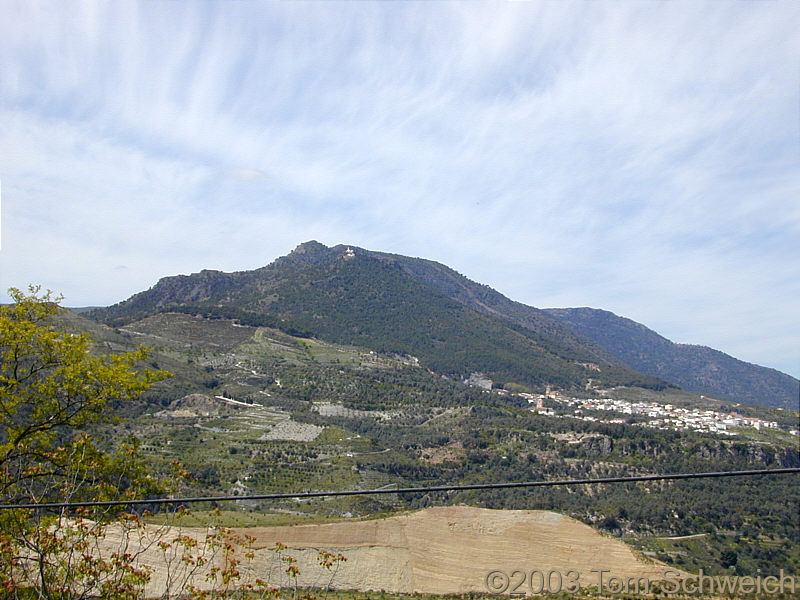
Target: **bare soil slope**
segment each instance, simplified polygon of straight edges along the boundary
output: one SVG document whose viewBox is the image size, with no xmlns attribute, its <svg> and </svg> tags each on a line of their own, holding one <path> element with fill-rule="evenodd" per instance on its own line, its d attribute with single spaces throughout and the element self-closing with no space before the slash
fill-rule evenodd
<svg viewBox="0 0 800 600">
<path fill-rule="evenodd" d="M 384 519 L 314 525 L 250 528 L 232 530 L 236 537 L 252 536 L 255 540 L 254 560 L 240 568 L 246 580 L 253 581 L 257 578 L 269 581 L 271 586 L 292 586 L 295 582 L 284 573 L 287 565 L 274 550 L 276 543 L 286 545 L 281 556 L 293 556 L 300 573 L 297 582 L 299 586 L 408 593 L 452 594 L 487 591 L 486 575 L 498 569 L 509 575 L 516 570 L 558 571 L 567 582 L 569 572 L 578 572 L 582 589 L 595 589 L 600 571 L 604 571 L 603 577 L 645 578 L 652 582 L 663 579 L 666 566 L 643 558 L 621 541 L 603 535 L 574 519 L 549 511 L 495 510 L 457 506 L 432 508 L 409 514 Z M 140 560 L 154 569 L 149 591 L 160 596 L 167 586 L 173 590 L 180 579 L 173 564 L 171 575 L 164 563 L 164 554 L 153 547 L 140 555 Z M 343 554 L 348 559 L 327 570 L 319 565 L 319 550 Z M 202 543 L 206 530 L 185 529 L 179 531 L 168 531 L 162 539 L 174 539 L 178 534 L 193 536 Z M 201 588 L 207 587 L 204 568 L 190 576 L 192 584 Z M 527 593 L 527 583 L 516 590 Z M 511 592 L 518 575 L 505 592 Z"/>
<path fill-rule="evenodd" d="M 566 578 L 567 571 L 577 571 L 587 585 L 598 580 L 598 570 L 609 571 L 607 576 L 647 577 L 654 581 L 663 577 L 665 566 L 644 560 L 623 542 L 600 534 L 590 527 L 576 520 L 553 512 L 518 510 L 493 510 L 462 506 L 432 508 L 406 515 L 379 520 L 287 527 L 258 528 L 238 531 L 256 537 L 256 547 L 269 548 L 280 542 L 297 551 L 301 574 L 301 584 L 319 585 L 319 567 L 312 561 L 318 548 L 343 553 L 347 558 L 333 578 L 332 587 L 344 589 L 377 590 L 411 593 L 416 592 L 446 594 L 486 591 L 485 575 L 493 570 L 501 570 L 509 574 L 514 570 L 558 571 Z"/>
</svg>

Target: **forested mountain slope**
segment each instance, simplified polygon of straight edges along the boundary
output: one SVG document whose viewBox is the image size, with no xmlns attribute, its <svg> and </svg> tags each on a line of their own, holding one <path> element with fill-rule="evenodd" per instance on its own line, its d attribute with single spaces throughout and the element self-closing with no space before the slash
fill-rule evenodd
<svg viewBox="0 0 800 600">
<path fill-rule="evenodd" d="M 586 337 L 633 369 L 669 381 L 688 391 L 751 404 L 797 409 L 800 396 L 800 381 L 776 370 L 745 362 L 717 350 L 704 346 L 674 343 L 643 325 L 607 311 L 589 308 L 544 309 L 547 314 L 559 319 L 580 335 Z"/>
</svg>

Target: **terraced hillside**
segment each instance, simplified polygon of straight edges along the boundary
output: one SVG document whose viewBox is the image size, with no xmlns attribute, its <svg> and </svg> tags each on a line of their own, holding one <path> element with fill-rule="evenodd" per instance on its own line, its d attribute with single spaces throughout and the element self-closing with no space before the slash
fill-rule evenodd
<svg viewBox="0 0 800 600">
<path fill-rule="evenodd" d="M 509 390 L 484 390 L 438 375 L 419 365 L 415 357 L 293 336 L 275 328 L 246 326 L 228 319 L 209 319 L 183 313 L 162 313 L 113 329 L 72 316 L 71 326 L 85 325 L 107 351 L 142 343 L 155 348 L 150 362 L 177 375 L 157 385 L 141 402 L 115 407 L 125 419 L 113 428 L 94 432 L 110 445 L 134 435 L 156 471 L 167 472 L 172 461 L 182 462 L 191 475 L 184 492 L 190 495 L 244 495 L 275 492 L 379 488 L 571 478 L 800 465 L 795 438 L 788 431 L 743 429 L 729 435 L 643 428 L 642 416 L 586 411 L 580 415 L 547 400 L 542 410 L 530 410 L 528 399 Z M 488 508 L 555 510 L 627 541 L 678 567 L 724 570 L 734 554 L 737 568 L 746 573 L 781 565 L 788 570 L 800 566 L 796 489 L 791 478 L 763 478 L 741 483 L 719 480 L 663 484 L 541 489 L 534 494 L 519 490 L 495 490 L 417 495 L 396 494 L 269 503 L 239 500 L 226 518 L 229 525 L 324 518 L 358 518 L 432 506 L 462 504 Z M 793 426 L 797 417 L 788 411 L 733 405 L 674 390 L 591 387 L 558 393 L 608 397 L 746 414 Z M 710 535 L 662 544 L 653 540 L 700 533 Z"/>
</svg>

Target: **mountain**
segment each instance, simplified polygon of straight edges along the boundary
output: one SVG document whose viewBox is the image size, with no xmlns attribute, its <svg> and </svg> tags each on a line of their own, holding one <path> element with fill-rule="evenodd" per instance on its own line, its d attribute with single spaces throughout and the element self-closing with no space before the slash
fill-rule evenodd
<svg viewBox="0 0 800 600">
<path fill-rule="evenodd" d="M 614 363 L 615 359 L 634 370 L 667 381 L 688 391 L 745 403 L 797 409 L 800 384 L 797 379 L 776 370 L 745 362 L 708 347 L 673 343 L 644 326 L 606 311 L 589 309 L 539 309 L 511 300 L 490 287 L 472 281 L 452 269 L 435 261 L 379 252 L 361 251 L 394 265 L 418 280 L 477 312 L 503 319 L 571 347 L 590 348 L 596 359 Z M 308 248 L 309 254 L 319 260 L 321 248 L 314 245 Z"/>
<path fill-rule="evenodd" d="M 293 252 L 257 270 L 228 273 L 206 270 L 193 274 L 163 278 L 153 287 L 111 307 L 90 312 L 86 316 L 117 326 L 155 314 L 172 311 L 239 320 L 240 324 L 275 327 L 291 334 L 366 347 L 379 352 L 398 353 L 417 357 L 422 365 L 439 373 L 461 378 L 478 371 L 505 385 L 516 384 L 531 389 L 553 384 L 565 387 L 580 387 L 590 378 L 605 385 L 638 385 L 659 388 L 668 386 L 662 380 L 638 374 L 543 312 L 515 303 L 439 264 L 343 246 L 327 247 L 314 241 L 299 245 Z"/>
<path fill-rule="evenodd" d="M 518 384 L 531 389 L 551 384 L 568 387 L 581 386 L 590 378 L 603 385 L 631 384 L 657 388 L 672 385 L 723 399 L 775 407 L 796 408 L 799 381 L 780 372 L 743 362 L 710 348 L 676 344 L 637 323 L 605 311 L 590 309 L 538 309 L 509 299 L 492 288 L 472 281 L 448 267 L 433 261 L 339 245 L 331 248 L 312 240 L 261 269 L 229 273 L 210 270 L 164 278 L 152 288 L 114 306 L 85 313 L 90 317 L 116 326 L 159 313 L 174 311 L 221 318 L 234 318 L 243 324 L 274 327 L 290 334 L 367 347 L 377 351 L 414 355 L 430 370 L 462 378 L 474 372 L 486 373 L 499 384 Z"/>
<path fill-rule="evenodd" d="M 544 313 L 556 318 L 582 336 L 586 337 L 633 369 L 673 383 L 688 391 L 751 404 L 797 409 L 800 381 L 776 370 L 745 362 L 708 347 L 675 343 L 639 323 L 603 310 L 588 308 L 560 308 L 556 309 L 544 309 Z"/>
</svg>

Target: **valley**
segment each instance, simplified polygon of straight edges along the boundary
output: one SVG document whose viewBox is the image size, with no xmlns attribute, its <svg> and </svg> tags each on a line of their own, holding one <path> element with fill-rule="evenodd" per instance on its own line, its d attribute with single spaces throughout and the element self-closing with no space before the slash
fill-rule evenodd
<svg viewBox="0 0 800 600">
<path fill-rule="evenodd" d="M 168 312 L 134 321 L 116 330 L 71 316 L 72 326 L 90 327 L 106 349 L 141 343 L 153 347 L 152 362 L 175 373 L 174 377 L 156 385 L 137 406 L 118 407 L 126 417 L 113 431 L 96 432 L 110 440 L 136 436 L 145 455 L 163 471 L 176 459 L 191 473 L 184 492 L 191 495 L 247 495 L 272 492 L 365 489 L 506 481 L 614 476 L 671 472 L 798 465 L 797 438 L 788 432 L 797 415 L 774 408 L 735 405 L 670 388 L 661 391 L 630 387 L 549 389 L 482 389 L 420 367 L 414 357 L 298 337 L 267 327 L 243 326 L 231 320 Z M 502 490 L 273 501 L 242 500 L 226 507 L 226 525 L 277 519 L 348 520 L 442 505 L 470 505 L 498 509 L 557 510 L 625 541 L 654 558 L 681 568 L 725 571 L 722 558 L 735 552 L 740 570 L 779 564 L 790 570 L 800 559 L 796 538 L 796 494 L 790 479 L 762 478 L 757 484 L 717 481 L 587 486 L 573 489 Z M 723 432 L 645 428 L 624 409 L 644 403 L 688 411 L 737 410 L 751 418 L 774 422 L 785 431 L 745 427 Z M 600 391 L 615 412 L 589 407 Z M 701 533 L 704 537 L 661 541 Z M 530 400 L 542 397 L 543 410 Z"/>
</svg>

